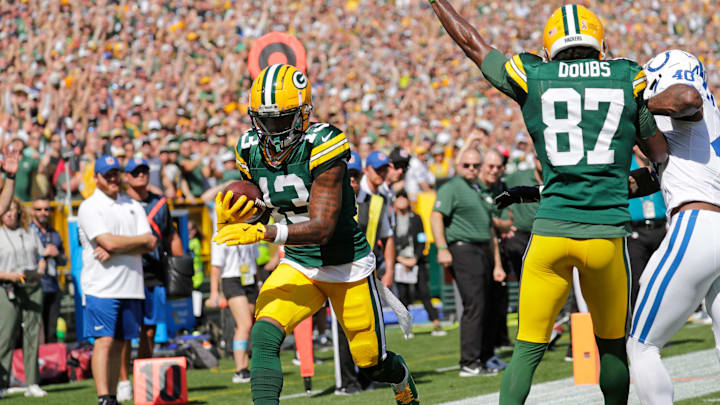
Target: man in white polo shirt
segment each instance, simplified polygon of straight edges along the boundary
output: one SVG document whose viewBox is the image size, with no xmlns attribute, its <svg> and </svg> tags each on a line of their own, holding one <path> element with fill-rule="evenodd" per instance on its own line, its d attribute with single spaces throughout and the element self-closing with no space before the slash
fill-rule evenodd
<svg viewBox="0 0 720 405">
<path fill-rule="evenodd" d="M 125 196 L 119 198 L 121 182 L 121 167 L 117 159 L 106 154 L 96 160 L 94 170 L 97 187 L 94 193 L 81 204 L 79 211 L 80 240 L 83 250 L 83 266 L 81 280 L 85 305 L 84 335 L 95 338 L 92 360 L 92 369 L 98 396 L 98 405 L 117 405 L 116 390 L 121 359 L 121 348 L 124 341 L 138 337 L 143 315 L 144 286 L 141 254 L 154 250 L 156 239 L 152 234 L 143 207 L 138 203 Z"/>
</svg>

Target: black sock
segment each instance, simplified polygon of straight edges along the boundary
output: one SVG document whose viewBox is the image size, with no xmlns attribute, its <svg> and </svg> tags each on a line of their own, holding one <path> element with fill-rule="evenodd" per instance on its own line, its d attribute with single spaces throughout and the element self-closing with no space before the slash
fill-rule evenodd
<svg viewBox="0 0 720 405">
<path fill-rule="evenodd" d="M 112 401 L 116 398 L 110 395 L 100 395 L 102 396 L 98 396 L 98 405 L 111 405 L 117 401 Z"/>
</svg>

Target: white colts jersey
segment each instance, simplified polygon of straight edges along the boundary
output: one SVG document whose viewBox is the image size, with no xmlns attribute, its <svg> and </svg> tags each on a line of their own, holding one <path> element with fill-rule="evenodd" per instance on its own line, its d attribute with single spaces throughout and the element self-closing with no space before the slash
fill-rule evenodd
<svg viewBox="0 0 720 405">
<path fill-rule="evenodd" d="M 672 50 L 659 55 L 645 65 L 645 69 L 649 84 L 644 97 L 649 98 L 675 84 L 682 84 L 694 87 L 701 95 L 704 101 L 703 110 L 703 119 L 697 122 L 682 121 L 663 116 L 655 116 L 659 129 L 664 132 L 667 139 L 670 157 L 666 167 L 661 176 L 661 185 L 668 211 L 668 217 L 672 209 L 686 202 L 697 201 L 720 205 L 720 114 L 714 98 L 708 88 L 704 68 L 701 62 L 691 54 L 682 51 Z"/>
</svg>

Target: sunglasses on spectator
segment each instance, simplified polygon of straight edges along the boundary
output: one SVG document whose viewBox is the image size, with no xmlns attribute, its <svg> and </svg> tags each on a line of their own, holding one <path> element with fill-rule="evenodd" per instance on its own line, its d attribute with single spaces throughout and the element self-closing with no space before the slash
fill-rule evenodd
<svg viewBox="0 0 720 405">
<path fill-rule="evenodd" d="M 50 207 L 37 207 L 33 209 L 36 211 L 44 211 L 51 212 L 52 210 L 52 208 Z"/>
<path fill-rule="evenodd" d="M 149 173 L 149 169 L 147 168 L 138 168 L 134 170 L 129 174 L 133 177 L 137 177 L 141 174 L 148 175 Z"/>
<path fill-rule="evenodd" d="M 471 167 L 477 169 L 479 169 L 481 165 L 480 163 L 464 163 L 462 164 L 463 168 L 467 169 Z"/>
</svg>

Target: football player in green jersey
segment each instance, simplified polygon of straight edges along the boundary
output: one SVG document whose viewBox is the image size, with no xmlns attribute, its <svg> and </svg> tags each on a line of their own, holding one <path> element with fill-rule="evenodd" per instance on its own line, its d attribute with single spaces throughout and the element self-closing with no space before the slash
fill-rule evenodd
<svg viewBox="0 0 720 405">
<path fill-rule="evenodd" d="M 519 104 L 542 166 L 544 185 L 541 202 L 533 226 L 531 239 L 523 264 L 519 305 L 519 329 L 513 357 L 503 376 L 500 394 L 500 404 L 519 404 L 524 402 L 529 392 L 533 374 L 547 346 L 555 318 L 568 295 L 572 280 L 572 267 L 579 268 L 581 285 L 590 311 L 601 359 L 600 385 L 607 405 L 627 403 L 629 376 L 624 344 L 629 291 L 628 263 L 624 254 L 629 216 L 627 208 L 627 182 L 633 145 L 637 143 L 654 161 L 664 160 L 666 148 L 664 138 L 659 136 L 652 116 L 643 103 L 641 94 L 646 85 L 641 67 L 628 59 L 603 60 L 605 48 L 602 22 L 586 7 L 569 4 L 554 11 L 544 29 L 545 58 L 526 53 L 507 58 L 492 46 L 465 20 L 455 11 L 448 0 L 430 0 L 433 9 L 447 32 L 477 66 L 492 85 Z"/>
<path fill-rule="evenodd" d="M 386 350 L 382 312 L 374 273 L 375 260 L 364 235 L 355 220 L 355 201 L 346 166 L 350 153 L 348 141 L 342 131 L 328 123 L 310 123 L 311 87 L 307 76 L 293 66 L 276 64 L 263 69 L 251 86 L 249 111 L 253 127 L 240 137 L 236 147 L 236 162 L 245 179 L 258 185 L 263 194 L 264 204 L 271 210 L 276 221 L 274 225 L 244 223 L 255 214 L 256 208 L 243 195 L 230 207 L 231 192 L 216 197 L 218 232 L 213 241 L 231 245 L 252 243 L 262 240 L 285 245 L 285 256 L 263 285 L 256 303 L 256 322 L 252 329 L 251 387 L 254 403 L 263 405 L 278 404 L 283 381 L 278 351 L 283 340 L 302 320 L 318 311 L 329 298 L 348 340 L 354 362 L 369 379 L 391 384 L 398 404 L 419 404 L 417 389 L 402 357 Z"/>
</svg>

